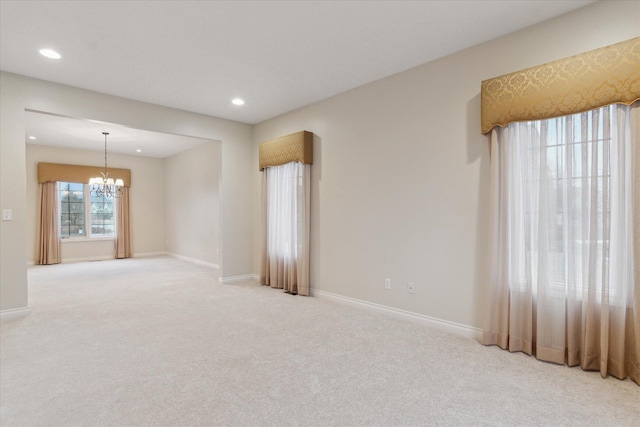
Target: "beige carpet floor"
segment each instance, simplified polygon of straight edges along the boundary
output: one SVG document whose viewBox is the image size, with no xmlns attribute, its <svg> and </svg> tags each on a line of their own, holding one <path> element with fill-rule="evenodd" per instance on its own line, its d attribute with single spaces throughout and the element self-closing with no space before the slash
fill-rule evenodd
<svg viewBox="0 0 640 427">
<path fill-rule="evenodd" d="M 441 426 L 494 425 L 640 426 L 640 387 L 628 380 L 602 379 L 599 374 L 541 362 L 521 354 L 513 354 L 422 325 L 316 298 L 293 296 L 251 283 L 221 285 L 214 271 L 167 257 L 32 267 L 28 273 L 31 316 L 2 323 L 0 347 L 0 426 Z"/>
</svg>

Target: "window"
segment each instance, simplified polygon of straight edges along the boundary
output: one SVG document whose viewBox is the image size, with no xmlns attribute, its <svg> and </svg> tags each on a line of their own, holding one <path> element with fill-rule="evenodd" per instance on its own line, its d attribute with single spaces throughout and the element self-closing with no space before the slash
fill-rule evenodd
<svg viewBox="0 0 640 427">
<path fill-rule="evenodd" d="M 89 186 L 81 183 L 63 182 L 58 182 L 58 186 L 60 205 L 60 236 L 64 239 L 88 237 L 86 238 L 94 238 L 115 237 L 115 231 L 114 198 L 98 197 L 91 194 Z"/>
<path fill-rule="evenodd" d="M 545 281 L 552 287 L 564 293 L 567 287 L 575 287 L 581 294 L 588 283 L 582 278 L 586 268 L 585 260 L 592 256 L 601 261 L 595 264 L 596 273 L 590 281 L 600 295 L 602 291 L 602 271 L 606 270 L 609 259 L 609 224 L 611 216 L 611 195 L 617 191 L 611 188 L 610 169 L 617 168 L 617 159 L 610 154 L 616 152 L 610 132 L 611 121 L 615 116 L 615 106 L 608 106 L 595 111 L 558 118 L 516 124 L 512 127 L 524 127 L 529 136 L 528 151 L 520 160 L 526 173 L 527 185 L 520 190 L 526 205 L 526 218 L 524 224 L 526 231 L 525 244 L 526 252 L 522 254 L 533 260 L 532 265 L 521 261 L 518 283 L 525 283 L 529 274 L 535 291 L 538 284 L 539 263 L 544 262 L 546 274 Z M 612 284 L 607 291 L 611 297 L 616 294 L 616 286 Z"/>
<path fill-rule="evenodd" d="M 299 199 L 303 192 L 303 184 L 304 164 L 297 162 L 287 164 L 269 168 L 266 172 L 268 191 L 269 191 L 267 225 L 268 233 L 267 237 L 269 254 L 283 260 L 287 264 L 296 263 L 298 259 L 298 248 L 300 240 L 299 235 L 303 221 L 300 211 L 302 207 Z"/>
<path fill-rule="evenodd" d="M 628 285 L 627 236 L 631 235 L 629 215 L 631 203 L 628 193 L 632 176 L 627 165 L 629 154 L 628 144 L 617 138 L 618 111 L 624 107 L 608 106 L 587 112 L 559 118 L 510 124 L 502 133 L 504 149 L 509 160 L 504 163 L 506 197 L 509 244 L 515 256 L 510 263 L 512 289 L 531 289 L 534 295 L 542 291 L 557 297 L 571 296 L 576 299 L 584 299 L 590 291 L 598 303 L 605 299 L 612 303 L 622 304 Z"/>
</svg>

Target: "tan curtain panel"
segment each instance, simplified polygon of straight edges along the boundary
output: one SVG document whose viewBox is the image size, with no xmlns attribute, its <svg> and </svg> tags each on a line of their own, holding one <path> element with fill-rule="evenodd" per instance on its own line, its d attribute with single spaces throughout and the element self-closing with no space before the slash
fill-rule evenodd
<svg viewBox="0 0 640 427">
<path fill-rule="evenodd" d="M 547 119 L 581 112 L 616 103 L 629 105 L 640 99 L 640 37 L 630 40 L 539 66 L 483 81 L 481 87 L 481 126 L 483 134 L 487 134 L 496 126 L 505 126 L 512 122 Z"/>
<path fill-rule="evenodd" d="M 63 181 L 67 182 L 88 183 L 90 178 L 101 176 L 101 172 L 104 172 L 104 168 L 100 167 L 79 165 L 48 163 L 38 163 L 38 183 Z M 109 167 L 108 170 L 110 177 L 123 179 L 125 187 L 131 187 L 131 173 L 130 169 L 113 168 Z"/>
<path fill-rule="evenodd" d="M 58 191 L 57 193 L 57 186 L 55 182 L 40 183 L 40 216 L 39 229 L 38 252 L 38 264 L 43 265 L 56 264 L 61 262 L 61 246 L 59 232 Z"/>
<path fill-rule="evenodd" d="M 283 165 L 292 162 L 299 162 L 305 164 L 313 164 L 313 133 L 306 131 L 302 131 L 267 141 L 261 143 L 259 147 L 259 168 L 261 171 L 268 167 Z"/>
<path fill-rule="evenodd" d="M 636 382 L 640 385 L 640 280 L 637 280 L 640 275 L 640 172 L 640 102 L 631 109 L 631 135 L 633 147 L 633 199 L 633 220 L 634 234 L 633 238 L 634 264 L 634 271 L 637 272 L 634 294 L 634 299 L 631 307 L 627 310 L 627 314 L 633 316 L 633 327 L 636 334 L 634 338 L 635 342 L 631 345 L 635 345 L 635 349 L 636 360 L 628 360 L 626 368 L 630 371 L 633 378 L 636 378 Z"/>
<path fill-rule="evenodd" d="M 132 256 L 131 243 L 130 207 L 129 198 L 129 188 L 127 187 L 122 188 L 122 196 L 117 200 L 116 205 L 117 216 L 116 219 L 116 239 L 115 243 L 116 249 L 115 254 L 115 258 L 119 259 L 124 258 L 129 258 Z"/>
</svg>

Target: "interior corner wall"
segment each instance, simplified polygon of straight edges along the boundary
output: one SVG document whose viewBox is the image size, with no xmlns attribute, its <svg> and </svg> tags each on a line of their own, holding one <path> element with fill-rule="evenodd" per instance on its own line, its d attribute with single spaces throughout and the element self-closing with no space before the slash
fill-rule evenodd
<svg viewBox="0 0 640 427">
<path fill-rule="evenodd" d="M 182 256 L 214 265 L 219 265 L 220 240 L 219 189 L 220 162 L 221 156 L 220 143 L 216 141 L 209 141 L 193 148 L 164 159 L 164 166 L 166 182 L 165 210 L 166 220 L 166 251 L 171 254 Z"/>
<path fill-rule="evenodd" d="M 228 277 L 252 273 L 252 195 L 247 190 L 251 184 L 252 156 L 252 126 L 246 124 L 108 95 L 1 71 L 0 76 L 0 174 L 0 209 L 12 209 L 13 221 L 0 221 L 0 311 L 28 308 L 27 277 L 27 219 L 25 124 L 25 110 L 31 110 L 51 113 L 73 118 L 90 119 L 123 125 L 140 129 L 221 141 L 221 235 L 221 254 L 220 263 L 221 273 Z"/>
<path fill-rule="evenodd" d="M 640 34 L 640 2 L 608 1 L 598 2 L 548 21 L 369 84 L 254 126 L 254 271 L 259 272 L 260 174 L 257 170 L 258 144 L 262 141 L 306 129 L 315 133 L 311 196 L 311 285 L 314 289 L 476 328 L 482 327 L 486 313 L 488 287 L 489 153 L 487 138 L 480 133 L 480 85 L 483 80 L 636 37 Z M 408 281 L 415 282 L 415 294 L 408 294 Z M 385 278 L 391 278 L 392 286 L 388 291 L 384 286 Z"/>
<path fill-rule="evenodd" d="M 140 255 L 164 252 L 165 208 L 164 198 L 165 192 L 164 159 L 109 153 L 109 162 L 112 167 L 130 169 L 132 174 L 132 185 L 130 189 L 130 214 L 132 234 L 132 249 L 134 257 Z M 37 241 L 40 206 L 39 185 L 37 179 L 37 163 L 44 162 L 102 166 L 103 156 L 102 152 L 26 144 L 27 200 L 27 259 L 33 264 L 37 258 Z M 113 240 L 62 241 L 62 262 L 88 260 L 112 259 L 115 253 Z"/>
<path fill-rule="evenodd" d="M 20 101 L 21 95 L 19 89 L 7 83 L 2 72 L 0 79 L 0 209 L 12 211 L 12 221 L 0 221 L 0 311 L 24 309 L 28 307 L 26 263 L 26 195 L 24 109 Z"/>
</svg>

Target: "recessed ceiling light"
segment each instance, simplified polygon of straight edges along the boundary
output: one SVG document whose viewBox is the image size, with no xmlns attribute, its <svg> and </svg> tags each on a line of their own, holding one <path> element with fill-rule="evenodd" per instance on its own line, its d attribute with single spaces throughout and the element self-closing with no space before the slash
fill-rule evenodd
<svg viewBox="0 0 640 427">
<path fill-rule="evenodd" d="M 51 49 L 42 49 L 38 51 L 40 52 L 39 53 L 44 56 L 51 59 L 60 59 L 62 56 L 57 52 Z"/>
<path fill-rule="evenodd" d="M 143 151 L 140 149 L 136 149 L 136 152 L 140 153 Z"/>
<path fill-rule="evenodd" d="M 232 101 L 233 104 L 239 106 L 244 104 L 246 102 L 243 99 L 239 98 L 234 98 Z"/>
<path fill-rule="evenodd" d="M 29 136 L 28 138 L 31 140 L 36 140 L 36 137 L 34 136 Z"/>
</svg>

